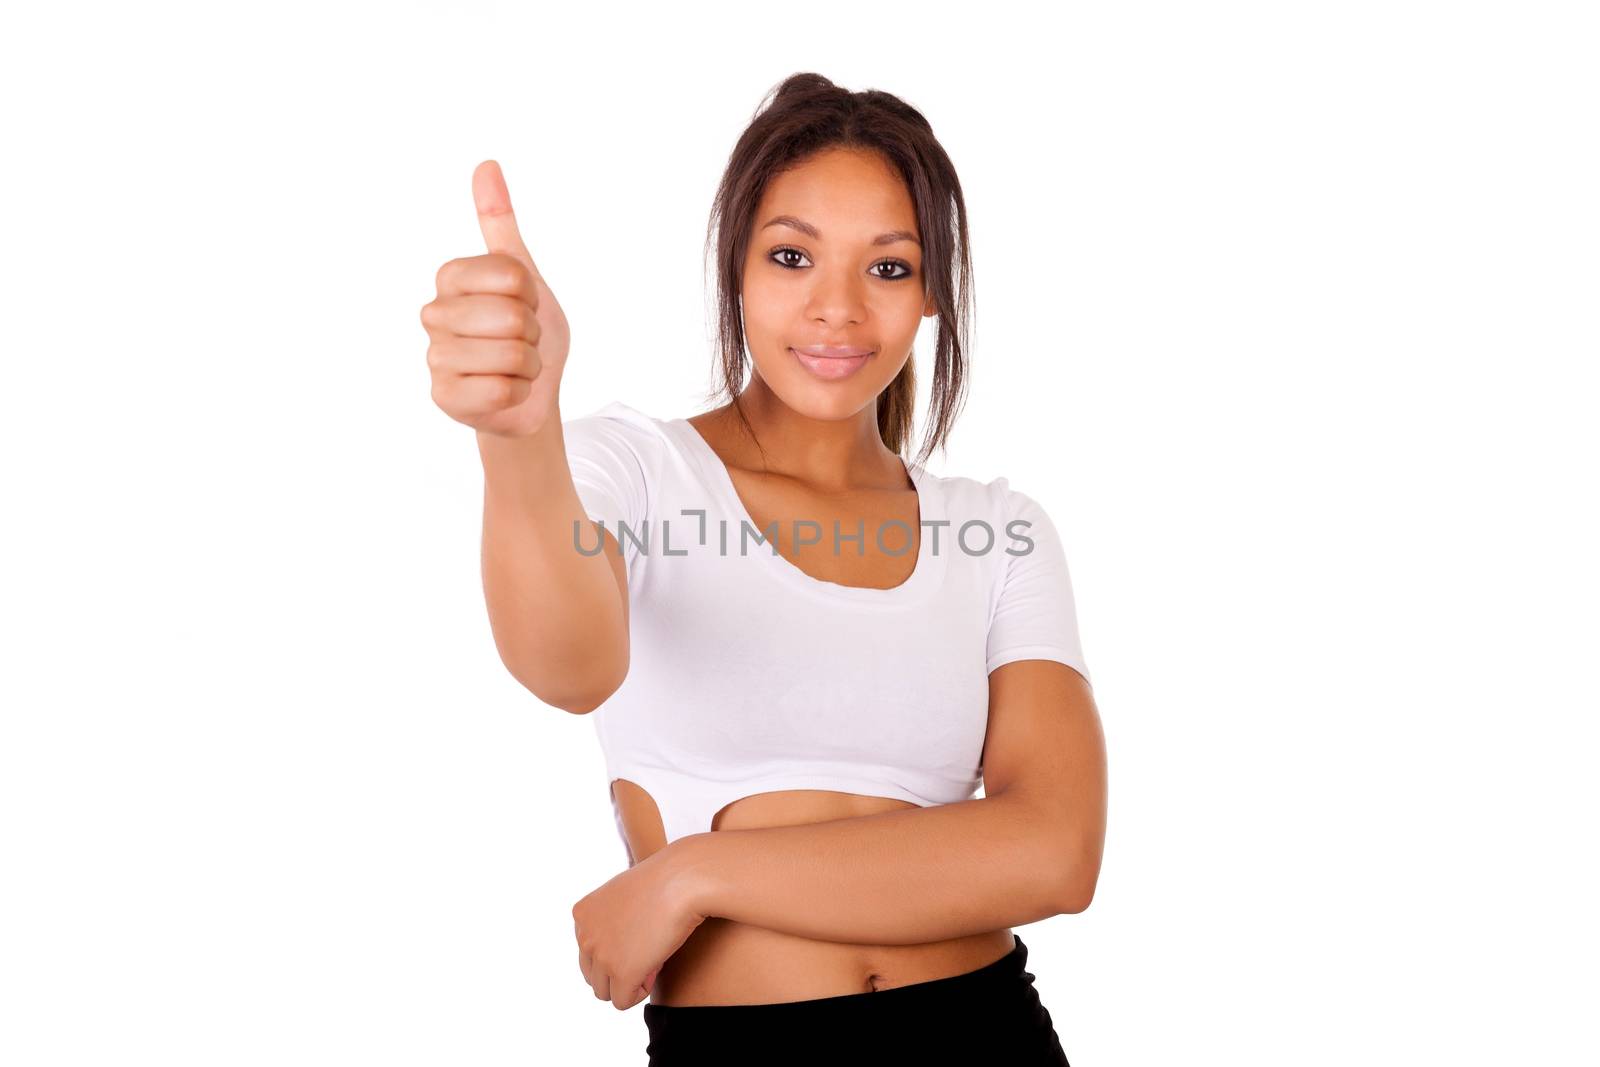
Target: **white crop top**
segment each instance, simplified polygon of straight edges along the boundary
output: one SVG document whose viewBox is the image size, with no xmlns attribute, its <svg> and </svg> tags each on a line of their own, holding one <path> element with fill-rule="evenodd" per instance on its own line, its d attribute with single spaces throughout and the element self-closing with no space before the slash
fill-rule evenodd
<svg viewBox="0 0 1600 1067">
<path fill-rule="evenodd" d="M 584 511 L 618 539 L 627 566 L 631 655 L 626 680 L 592 715 L 610 781 L 623 777 L 644 788 L 659 806 L 667 841 L 710 829 L 715 814 L 738 798 L 773 790 L 818 789 L 894 798 L 925 806 L 969 800 L 980 784 L 988 711 L 988 673 L 1016 659 L 1054 659 L 1090 678 L 1081 651 L 1071 579 L 1057 531 L 1038 503 L 999 478 L 986 483 L 963 477 L 940 477 L 902 459 L 919 493 L 921 531 L 918 558 L 909 579 L 888 590 L 854 587 L 814 578 L 774 551 L 771 525 L 759 530 L 746 511 L 722 460 L 687 419 L 658 420 L 618 401 L 562 424 L 568 460 Z M 857 551 L 863 540 L 844 540 L 862 531 L 887 551 L 910 544 L 907 529 L 872 529 L 840 530 L 840 552 Z M 799 526 L 800 536 L 831 547 L 834 535 L 816 523 Z M 580 550 L 595 553 L 600 534 L 591 526 L 577 532 Z M 626 851 L 628 841 L 613 793 L 615 823 Z"/>
</svg>

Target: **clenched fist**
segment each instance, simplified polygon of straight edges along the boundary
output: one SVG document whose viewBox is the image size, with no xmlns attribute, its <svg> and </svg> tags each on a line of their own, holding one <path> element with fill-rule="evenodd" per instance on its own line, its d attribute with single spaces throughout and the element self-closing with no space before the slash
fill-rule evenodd
<svg viewBox="0 0 1600 1067">
<path fill-rule="evenodd" d="M 446 261 L 436 275 L 437 296 L 421 309 L 421 321 L 430 339 L 427 354 L 434 402 L 451 417 L 484 433 L 510 437 L 530 436 L 542 428 L 556 411 L 560 379 L 571 343 L 568 321 L 521 239 L 500 165 L 491 159 L 480 164 L 473 174 L 473 193 L 487 254 Z"/>
</svg>

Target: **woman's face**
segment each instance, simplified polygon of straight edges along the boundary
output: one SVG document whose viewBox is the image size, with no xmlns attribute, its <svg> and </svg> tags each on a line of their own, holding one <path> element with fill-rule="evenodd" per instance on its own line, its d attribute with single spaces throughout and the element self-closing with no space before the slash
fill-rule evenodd
<svg viewBox="0 0 1600 1067">
<path fill-rule="evenodd" d="M 937 311 L 927 297 L 914 203 L 900 176 L 880 155 L 834 147 L 769 180 L 758 207 L 743 276 L 742 302 L 746 339 L 759 377 L 789 407 L 806 416 L 831 420 L 847 417 L 872 404 L 908 360 L 921 318 Z"/>
</svg>

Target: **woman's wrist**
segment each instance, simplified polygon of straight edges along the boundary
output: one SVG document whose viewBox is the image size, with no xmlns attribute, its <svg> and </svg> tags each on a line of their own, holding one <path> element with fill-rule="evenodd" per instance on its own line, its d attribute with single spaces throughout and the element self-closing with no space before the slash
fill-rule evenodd
<svg viewBox="0 0 1600 1067">
<path fill-rule="evenodd" d="M 713 832 L 701 832 L 682 837 L 670 843 L 663 849 L 664 873 L 669 895 L 679 910 L 701 920 L 712 917 L 716 899 L 716 884 L 709 856 L 716 844 Z"/>
</svg>

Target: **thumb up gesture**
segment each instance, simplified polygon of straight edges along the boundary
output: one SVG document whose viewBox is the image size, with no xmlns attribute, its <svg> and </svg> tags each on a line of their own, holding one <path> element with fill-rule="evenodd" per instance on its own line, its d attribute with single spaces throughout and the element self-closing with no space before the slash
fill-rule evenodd
<svg viewBox="0 0 1600 1067">
<path fill-rule="evenodd" d="M 505 182 L 497 161 L 482 162 L 473 174 L 473 195 L 487 253 L 445 262 L 436 275 L 437 296 L 421 308 L 421 321 L 430 339 L 427 354 L 434 402 L 452 418 L 485 433 L 509 437 L 532 436 L 557 412 L 559 384 L 571 341 L 567 318 L 537 268 L 520 235 Z"/>
</svg>

